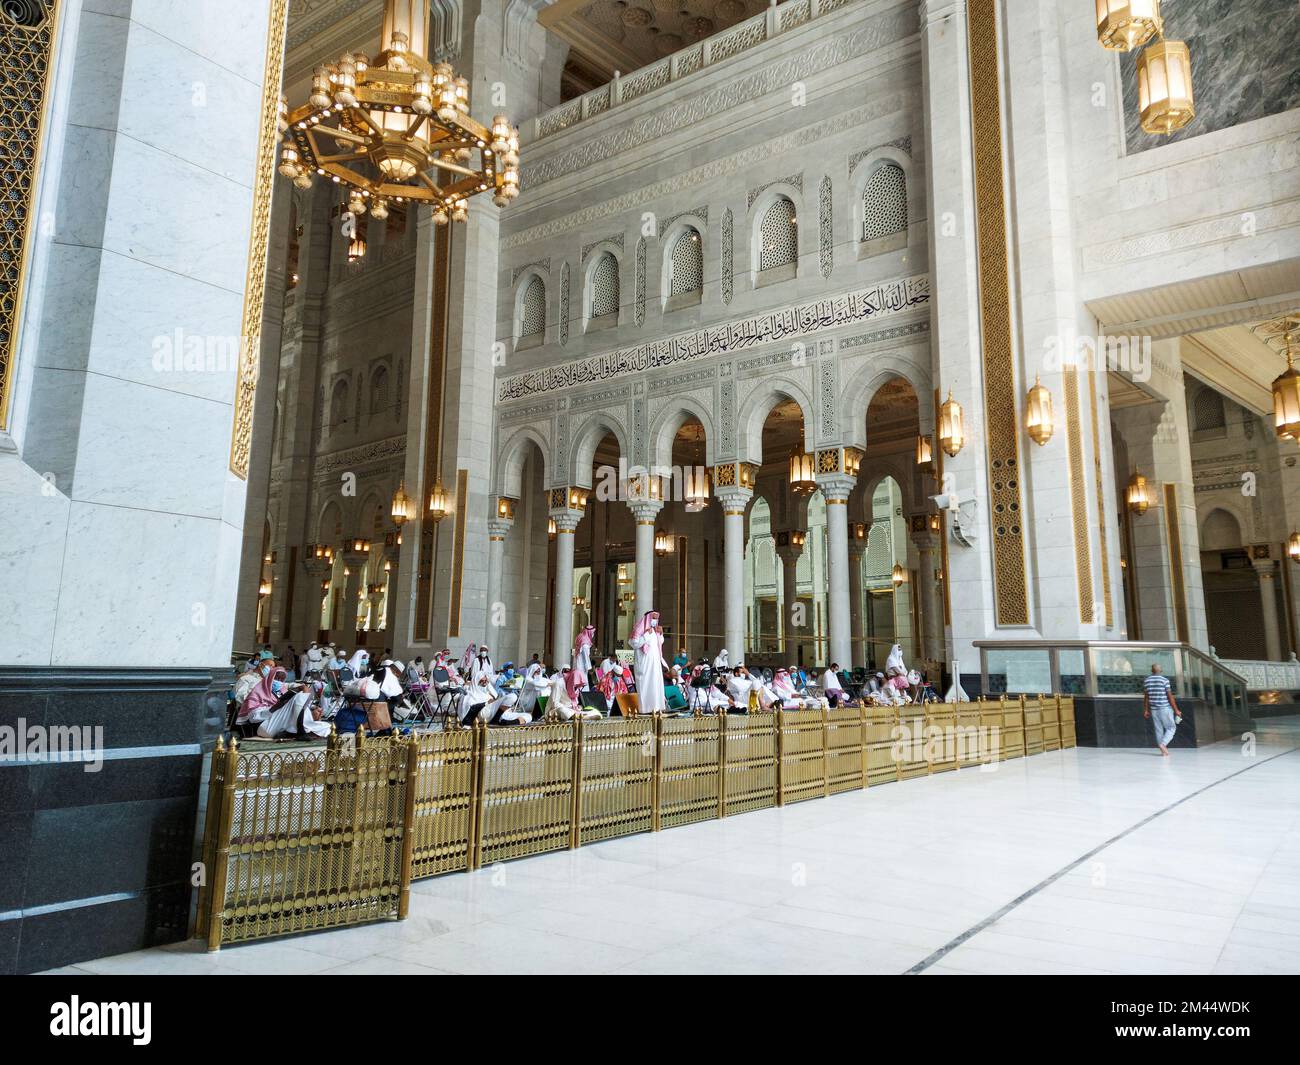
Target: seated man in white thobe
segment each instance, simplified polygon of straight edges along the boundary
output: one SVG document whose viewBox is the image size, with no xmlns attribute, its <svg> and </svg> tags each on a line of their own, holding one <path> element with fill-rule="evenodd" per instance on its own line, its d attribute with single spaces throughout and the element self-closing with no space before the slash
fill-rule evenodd
<svg viewBox="0 0 1300 1065">
<path fill-rule="evenodd" d="M 770 709 L 773 698 L 762 679 L 749 673 L 748 668 L 739 663 L 732 672 L 726 683 L 728 693 L 734 702 L 734 709 L 747 713 L 751 708 L 760 709 Z"/>
<path fill-rule="evenodd" d="M 550 677 L 550 694 L 547 706 L 548 713 L 554 711 L 562 721 L 568 721 L 576 717 L 591 720 L 599 720 L 602 716 L 599 710 L 581 706 L 579 680 L 576 670 L 563 666 Z"/>
<path fill-rule="evenodd" d="M 516 709 L 534 720 L 541 714 L 538 704 L 540 696 L 549 696 L 551 691 L 551 681 L 546 675 L 544 667 L 538 662 L 531 662 L 527 668 L 519 694 Z"/>
<path fill-rule="evenodd" d="M 294 738 L 311 739 L 328 738 L 331 730 L 330 722 L 322 720 L 323 712 L 312 689 L 295 693 L 272 710 L 266 719 L 258 723 L 257 736 L 264 739 Z"/>
<path fill-rule="evenodd" d="M 824 696 L 827 700 L 830 707 L 835 707 L 848 700 L 840 682 L 838 674 L 839 667 L 837 663 L 831 663 L 830 667 L 826 670 L 821 679 L 821 684 Z"/>
<path fill-rule="evenodd" d="M 486 724 L 526 724 L 532 722 L 531 714 L 521 712 L 516 708 L 518 697 L 515 692 L 502 692 L 495 685 L 495 672 L 487 647 L 478 648 L 469 669 L 469 678 L 461 705 L 466 709 L 466 715 L 474 706 L 480 706 L 477 717 Z"/>
</svg>

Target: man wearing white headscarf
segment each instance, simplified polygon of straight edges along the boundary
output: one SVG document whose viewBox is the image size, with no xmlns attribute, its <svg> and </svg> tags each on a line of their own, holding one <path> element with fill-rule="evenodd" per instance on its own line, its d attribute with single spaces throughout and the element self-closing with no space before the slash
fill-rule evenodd
<svg viewBox="0 0 1300 1065">
<path fill-rule="evenodd" d="M 588 674 L 592 667 L 592 660 L 591 656 L 594 639 L 595 629 L 594 625 L 586 625 L 578 635 L 573 651 L 572 667 L 577 673 L 580 690 L 588 690 L 589 686 Z"/>
<path fill-rule="evenodd" d="M 348 666 L 352 671 L 354 678 L 359 678 L 365 675 L 369 670 L 370 655 L 365 649 L 358 649 L 349 661 Z"/>
<path fill-rule="evenodd" d="M 467 646 L 459 662 L 458 670 L 462 677 L 468 677 L 470 669 L 473 663 L 478 656 L 478 650 L 475 642 L 470 642 Z"/>
<path fill-rule="evenodd" d="M 478 716 L 484 723 L 525 724 L 532 720 L 531 714 L 519 711 L 517 707 L 518 696 L 513 692 L 504 692 L 498 689 L 495 682 L 496 672 L 492 664 L 488 647 L 476 648 L 476 657 L 469 667 L 468 680 L 462 706 L 467 708 L 483 704 Z"/>
<path fill-rule="evenodd" d="M 726 648 L 722 648 L 714 660 L 713 665 L 714 670 L 723 671 L 730 669 L 728 651 Z"/>
<path fill-rule="evenodd" d="M 667 666 L 662 653 L 664 637 L 659 627 L 659 613 L 652 610 L 645 613 L 635 626 L 629 638 L 629 643 L 635 652 L 633 671 L 637 690 L 639 714 L 647 714 L 666 711 L 667 705 L 663 676 Z"/>
</svg>

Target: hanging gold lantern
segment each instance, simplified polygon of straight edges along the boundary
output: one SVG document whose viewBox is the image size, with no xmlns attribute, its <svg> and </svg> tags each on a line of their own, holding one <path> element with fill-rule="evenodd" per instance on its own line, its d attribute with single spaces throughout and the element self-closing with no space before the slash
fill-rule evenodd
<svg viewBox="0 0 1300 1065">
<path fill-rule="evenodd" d="M 410 497 L 404 492 L 404 480 L 402 480 L 392 499 L 391 508 L 391 516 L 394 523 L 400 528 L 411 516 L 412 507 Z"/>
<path fill-rule="evenodd" d="M 272 590 L 272 583 L 268 580 L 263 580 L 259 585 L 258 594 L 260 599 L 270 595 Z"/>
<path fill-rule="evenodd" d="M 428 508 L 429 516 L 435 523 L 441 521 L 446 515 L 448 511 L 448 499 L 440 479 L 436 480 L 435 485 L 431 493 Z"/>
<path fill-rule="evenodd" d="M 1150 483 L 1142 474 L 1135 472 L 1129 482 L 1126 494 L 1126 500 L 1129 510 L 1139 515 L 1146 513 L 1151 504 L 1152 493 Z"/>
<path fill-rule="evenodd" d="M 891 572 L 891 579 L 893 584 L 896 589 L 904 583 L 906 583 L 908 578 L 907 572 L 901 564 L 895 562 Z"/>
<path fill-rule="evenodd" d="M 663 557 L 675 550 L 675 544 L 674 539 L 671 534 L 661 531 L 656 533 L 654 540 L 654 550 L 657 557 Z"/>
<path fill-rule="evenodd" d="M 931 438 L 926 434 L 922 434 L 917 436 L 916 447 L 916 464 L 919 466 L 930 466 L 933 462 L 933 452 Z"/>
<path fill-rule="evenodd" d="M 548 531 L 547 529 L 548 540 L 553 542 L 556 538 L 557 534 L 557 527 L 553 517 L 548 520 Z"/>
<path fill-rule="evenodd" d="M 1288 555 L 1294 562 L 1300 562 L 1300 532 L 1293 532 L 1289 538 L 1287 548 Z"/>
<path fill-rule="evenodd" d="M 789 463 L 789 484 L 792 492 L 797 495 L 810 495 L 815 491 L 816 487 L 812 454 L 804 451 L 802 446 L 797 445 L 791 452 Z"/>
<path fill-rule="evenodd" d="M 347 258 L 349 262 L 356 262 L 364 258 L 366 254 L 366 241 L 358 235 L 353 237 L 348 246 Z"/>
<path fill-rule="evenodd" d="M 1185 42 L 1162 40 L 1148 46 L 1137 59 L 1137 77 L 1141 127 L 1148 133 L 1168 135 L 1186 126 L 1195 116 L 1191 70 L 1190 52 Z"/>
<path fill-rule="evenodd" d="M 684 509 L 691 514 L 704 510 L 708 505 L 710 496 L 710 480 L 707 468 L 699 466 L 688 469 L 685 479 L 684 494 Z"/>
<path fill-rule="evenodd" d="M 1160 0 L 1096 0 L 1097 28 L 1098 39 L 1104 48 L 1116 51 L 1126 51 L 1144 44 L 1163 29 L 1160 8 Z"/>
<path fill-rule="evenodd" d="M 947 400 L 941 405 L 938 438 L 943 451 L 950 457 L 955 457 L 961 450 L 964 445 L 963 413 L 961 405 L 953 399 L 950 389 Z"/>
<path fill-rule="evenodd" d="M 1300 372 L 1293 366 L 1292 335 L 1289 329 L 1286 335 L 1287 349 L 1287 369 L 1272 382 L 1275 418 L 1275 431 L 1279 438 L 1300 440 Z"/>
<path fill-rule="evenodd" d="M 1051 394 L 1046 387 L 1041 385 L 1041 381 L 1036 377 L 1035 385 L 1030 389 L 1027 397 L 1026 424 L 1027 433 L 1033 441 L 1040 445 L 1045 445 L 1053 435 L 1054 424 Z"/>
<path fill-rule="evenodd" d="M 626 563 L 619 563 L 617 567 L 617 583 L 622 584 L 629 583 L 630 579 L 628 567 Z"/>
</svg>

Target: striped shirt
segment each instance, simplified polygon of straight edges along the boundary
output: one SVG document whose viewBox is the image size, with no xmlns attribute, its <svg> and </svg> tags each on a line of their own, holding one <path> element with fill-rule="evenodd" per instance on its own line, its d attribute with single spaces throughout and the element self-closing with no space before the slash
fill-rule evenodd
<svg viewBox="0 0 1300 1065">
<path fill-rule="evenodd" d="M 1162 674 L 1151 673 L 1144 680 L 1144 688 L 1149 704 L 1153 708 L 1163 708 L 1169 706 L 1170 683 L 1168 678 Z"/>
</svg>

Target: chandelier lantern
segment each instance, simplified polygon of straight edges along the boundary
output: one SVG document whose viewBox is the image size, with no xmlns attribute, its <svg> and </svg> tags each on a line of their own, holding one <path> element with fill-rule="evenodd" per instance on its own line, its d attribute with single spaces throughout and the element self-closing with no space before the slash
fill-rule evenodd
<svg viewBox="0 0 1300 1065">
<path fill-rule="evenodd" d="M 1096 0 L 1097 30 L 1099 42 L 1107 49 L 1117 51 L 1128 51 L 1141 46 L 1162 30 L 1163 25 L 1160 10 L 1160 0 Z"/>
<path fill-rule="evenodd" d="M 278 172 L 304 189 L 318 176 L 348 187 L 348 207 L 355 215 L 369 211 L 377 220 L 386 217 L 392 203 L 429 203 L 436 224 L 467 220 L 469 197 L 490 191 L 497 206 L 504 207 L 519 193 L 519 133 L 504 113 L 494 116 L 490 129 L 470 117 L 470 84 L 446 63 L 431 64 L 424 54 L 429 0 L 385 0 L 381 40 L 387 47 L 373 59 L 353 52 L 315 68 L 308 102 L 292 110 L 282 100 L 278 123 L 283 137 Z"/>
<path fill-rule="evenodd" d="M 1274 380 L 1271 386 L 1274 404 L 1274 414 L 1275 432 L 1279 438 L 1300 440 L 1300 372 L 1294 367 L 1290 321 L 1286 333 L 1287 357 L 1287 369 Z"/>
</svg>

